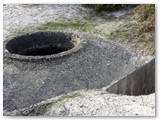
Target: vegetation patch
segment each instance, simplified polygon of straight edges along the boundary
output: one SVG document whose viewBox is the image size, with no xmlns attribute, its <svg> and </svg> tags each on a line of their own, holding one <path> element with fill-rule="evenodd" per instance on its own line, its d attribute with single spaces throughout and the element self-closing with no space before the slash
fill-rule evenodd
<svg viewBox="0 0 160 120">
<path fill-rule="evenodd" d="M 49 22 L 40 26 L 39 28 L 38 26 L 38 30 L 68 30 L 66 29 L 78 30 L 84 32 L 99 33 L 101 32 L 96 29 L 95 28 L 96 24 L 95 26 L 95 23 L 92 21 L 89 22 L 84 23 L 72 22 Z"/>
<path fill-rule="evenodd" d="M 104 11 L 111 12 L 124 9 L 129 9 L 129 8 L 137 6 L 138 5 L 130 4 L 82 4 L 83 7 L 87 7 L 91 8 L 96 12 L 98 13 Z"/>
<path fill-rule="evenodd" d="M 143 4 L 145 5 L 140 5 L 135 8 L 134 7 L 135 20 L 137 21 L 136 30 L 135 28 L 136 32 L 140 33 L 149 32 L 155 28 L 155 5 L 153 4 Z"/>
<path fill-rule="evenodd" d="M 154 39 L 155 41 L 155 5 L 151 4 L 148 4 L 144 5 L 138 5 L 138 6 L 134 8 L 133 12 L 126 20 L 125 24 L 122 25 L 119 29 L 112 32 L 111 33 L 108 37 L 113 40 L 117 40 L 122 41 L 126 43 L 128 42 L 137 46 L 134 47 L 138 48 L 140 45 L 142 50 L 146 49 L 149 54 L 154 54 L 155 49 L 154 51 L 155 44 Z"/>
<path fill-rule="evenodd" d="M 43 29 L 41 30 L 46 29 L 60 29 L 69 28 L 69 27 L 74 29 L 78 29 L 79 28 L 84 27 L 84 24 L 71 22 L 47 22 L 49 23 L 44 24 L 37 29 Z"/>
<path fill-rule="evenodd" d="M 126 44 L 130 44 L 134 45 L 134 47 L 138 50 L 143 50 L 147 52 L 149 54 L 154 54 L 155 42 L 154 43 L 155 37 L 155 36 L 149 32 L 137 32 L 135 27 L 136 27 L 135 23 L 133 23 L 127 22 L 127 23 L 120 27 L 119 29 L 112 32 L 108 36 L 109 39 L 119 41 Z"/>
<path fill-rule="evenodd" d="M 92 23 L 85 23 L 71 22 L 49 22 L 45 24 L 44 24 L 39 27 L 38 26 L 38 30 L 64 30 L 69 29 L 78 30 L 86 32 L 88 31 L 92 31 L 93 28 L 94 30 L 94 24 Z"/>
</svg>

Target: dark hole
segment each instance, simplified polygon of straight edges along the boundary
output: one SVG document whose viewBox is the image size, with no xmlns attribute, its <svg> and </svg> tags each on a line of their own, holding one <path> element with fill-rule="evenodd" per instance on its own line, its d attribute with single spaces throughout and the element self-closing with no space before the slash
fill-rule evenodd
<svg viewBox="0 0 160 120">
<path fill-rule="evenodd" d="M 75 45 L 76 44 L 74 40 L 71 39 L 73 39 L 71 34 L 66 34 L 62 32 L 37 32 L 39 33 L 25 34 L 27 35 L 18 36 L 9 41 L 6 45 L 6 49 L 11 53 L 28 56 L 43 56 L 47 55 L 56 54 L 67 51 L 68 50 L 72 49 Z"/>
<path fill-rule="evenodd" d="M 28 55 L 37 56 L 42 56 L 46 55 L 57 54 L 68 50 L 71 48 L 63 47 L 51 46 L 48 46 L 44 47 L 37 47 L 26 49 L 18 53 L 21 55 L 23 55 L 30 56 Z"/>
</svg>

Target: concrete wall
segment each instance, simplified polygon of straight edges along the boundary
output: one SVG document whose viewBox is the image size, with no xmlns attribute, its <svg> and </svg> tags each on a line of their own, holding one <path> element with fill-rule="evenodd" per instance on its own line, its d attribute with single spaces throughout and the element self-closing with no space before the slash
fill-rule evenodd
<svg viewBox="0 0 160 120">
<path fill-rule="evenodd" d="M 155 58 L 153 58 L 153 59 L 146 64 L 145 64 L 134 71 L 130 74 L 123 78 L 119 80 L 106 90 L 109 92 L 118 94 L 133 95 L 138 95 L 154 93 L 155 91 Z"/>
</svg>

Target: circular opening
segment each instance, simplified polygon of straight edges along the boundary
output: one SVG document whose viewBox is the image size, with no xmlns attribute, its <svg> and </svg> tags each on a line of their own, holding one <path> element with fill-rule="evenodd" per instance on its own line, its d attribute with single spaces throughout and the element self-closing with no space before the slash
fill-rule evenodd
<svg viewBox="0 0 160 120">
<path fill-rule="evenodd" d="M 20 60 L 43 60 L 49 60 L 53 58 L 58 58 L 69 54 L 77 51 L 80 49 L 87 43 L 86 40 L 82 39 L 82 37 L 81 35 L 77 33 L 73 33 L 52 31 L 44 31 L 46 32 L 41 31 L 43 32 L 29 33 L 24 35 L 18 36 L 8 40 L 5 40 L 4 45 L 5 46 L 4 51 L 4 56 L 15 59 Z"/>
<path fill-rule="evenodd" d="M 17 37 L 16 37 L 12 39 L 6 44 L 6 48 L 10 53 L 15 54 L 27 56 L 42 56 L 55 54 L 59 54 L 59 53 L 67 51 L 73 48 L 79 43 L 77 39 L 74 38 L 72 34 L 66 33 L 67 34 L 60 32 L 40 32 L 36 33 L 28 34 Z"/>
</svg>

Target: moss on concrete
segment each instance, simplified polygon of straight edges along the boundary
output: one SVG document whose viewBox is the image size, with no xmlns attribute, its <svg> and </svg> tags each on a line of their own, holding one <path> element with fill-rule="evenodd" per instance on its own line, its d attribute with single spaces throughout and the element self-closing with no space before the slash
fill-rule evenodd
<svg viewBox="0 0 160 120">
<path fill-rule="evenodd" d="M 57 100 L 56 100 L 52 102 L 50 102 L 46 104 L 40 105 L 33 109 L 29 114 L 31 116 L 36 116 L 43 115 L 46 111 L 47 113 L 48 108 L 49 109 L 56 104 L 59 104 L 68 99 L 74 98 L 82 95 L 79 93 L 70 93 L 68 94 L 60 96 Z"/>
</svg>

